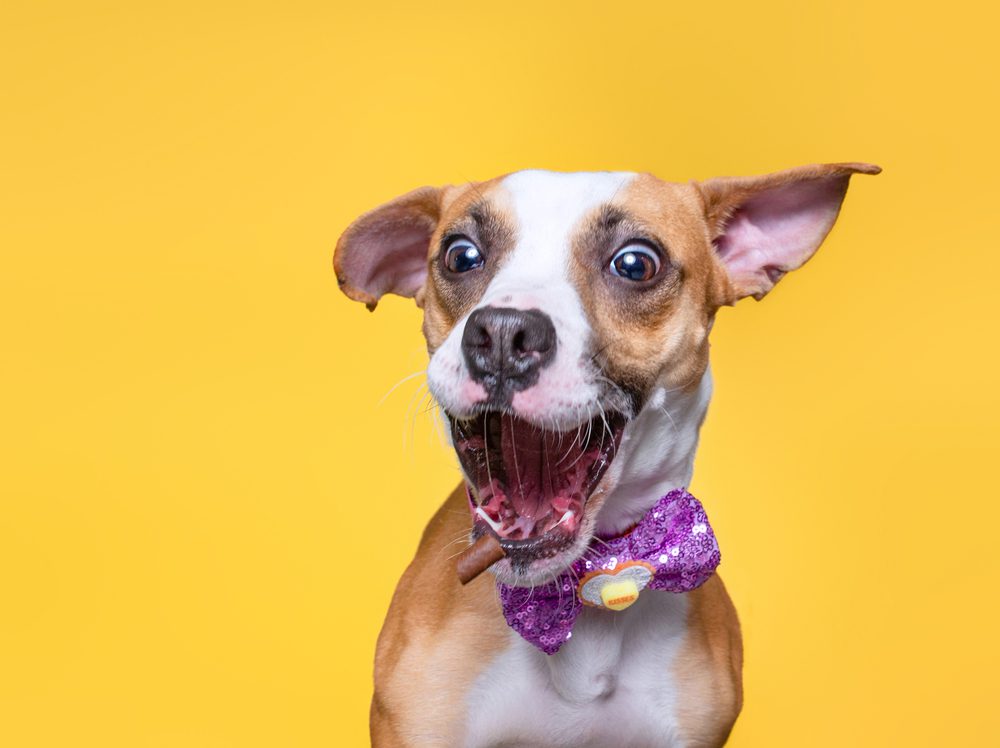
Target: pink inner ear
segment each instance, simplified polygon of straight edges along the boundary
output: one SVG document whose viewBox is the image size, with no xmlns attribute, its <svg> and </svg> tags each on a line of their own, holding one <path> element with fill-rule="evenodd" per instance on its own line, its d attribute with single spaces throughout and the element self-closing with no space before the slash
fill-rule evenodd
<svg viewBox="0 0 1000 748">
<path fill-rule="evenodd" d="M 417 220 L 412 222 L 397 221 L 379 224 L 376 230 L 365 231 L 355 238 L 351 251 L 344 254 L 340 271 L 353 287 L 363 290 L 376 300 L 387 292 L 410 297 L 414 296 L 424 283 L 427 271 L 428 244 L 432 229 L 423 221 Z"/>
<path fill-rule="evenodd" d="M 785 272 L 798 268 L 812 256 L 834 224 L 848 184 L 848 176 L 836 176 L 795 182 L 756 193 L 737 208 L 726 224 L 723 235 L 716 240 L 717 251 L 741 295 L 763 296 Z"/>
</svg>

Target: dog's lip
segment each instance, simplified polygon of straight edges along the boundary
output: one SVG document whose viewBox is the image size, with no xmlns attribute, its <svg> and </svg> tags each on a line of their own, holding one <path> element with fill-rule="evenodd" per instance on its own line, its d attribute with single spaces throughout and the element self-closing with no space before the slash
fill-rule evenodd
<svg viewBox="0 0 1000 748">
<path fill-rule="evenodd" d="M 579 529 L 570 533 L 558 531 L 554 528 L 541 535 L 536 537 L 514 540 L 499 537 L 485 522 L 478 518 L 473 522 L 472 537 L 473 542 L 483 535 L 488 533 L 497 537 L 506 559 L 516 566 L 525 567 L 533 562 L 554 557 L 574 544 L 579 534 Z"/>
<path fill-rule="evenodd" d="M 563 421 L 557 417 L 553 420 L 553 416 L 534 416 L 520 412 L 509 404 L 498 404 L 485 399 L 471 404 L 462 411 L 442 408 L 442 412 L 450 423 L 471 421 L 485 416 L 494 414 L 515 418 L 532 424 L 540 429 L 551 428 L 554 424 L 563 431 L 575 430 L 578 426 L 583 425 L 603 411 L 599 409 L 590 418 L 586 418 L 581 421 L 578 413 Z M 623 415 L 619 410 L 605 408 L 602 410 L 608 415 Z"/>
</svg>

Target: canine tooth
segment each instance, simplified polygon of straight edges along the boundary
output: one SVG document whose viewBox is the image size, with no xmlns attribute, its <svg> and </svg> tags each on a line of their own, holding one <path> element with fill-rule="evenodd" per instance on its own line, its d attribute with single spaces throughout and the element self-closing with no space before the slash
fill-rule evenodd
<svg viewBox="0 0 1000 748">
<path fill-rule="evenodd" d="M 567 510 L 556 524 L 556 526 L 560 525 L 574 517 L 575 515 L 573 510 Z"/>
<path fill-rule="evenodd" d="M 480 517 L 495 531 L 499 533 L 502 524 L 494 520 L 484 511 L 482 507 L 476 507 L 476 514 Z"/>
</svg>

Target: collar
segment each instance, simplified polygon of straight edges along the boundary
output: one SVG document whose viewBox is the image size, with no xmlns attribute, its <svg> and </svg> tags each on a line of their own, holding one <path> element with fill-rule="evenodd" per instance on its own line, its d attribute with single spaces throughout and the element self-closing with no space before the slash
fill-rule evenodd
<svg viewBox="0 0 1000 748">
<path fill-rule="evenodd" d="M 624 534 L 592 544 L 582 556 L 552 581 L 534 588 L 508 586 L 498 582 L 497 587 L 504 615 L 509 626 L 528 642 L 547 654 L 554 654 L 571 636 L 575 621 L 585 606 L 618 612 L 630 606 L 644 589 L 674 592 L 688 592 L 707 582 L 721 561 L 718 544 L 701 503 L 684 489 L 680 488 L 672 491 L 655 503 L 635 526 Z"/>
</svg>

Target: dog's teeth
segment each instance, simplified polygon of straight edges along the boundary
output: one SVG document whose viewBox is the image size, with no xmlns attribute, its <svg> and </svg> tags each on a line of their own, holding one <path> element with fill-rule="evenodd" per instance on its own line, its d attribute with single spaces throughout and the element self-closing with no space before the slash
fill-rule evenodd
<svg viewBox="0 0 1000 748">
<path fill-rule="evenodd" d="M 573 510 L 567 510 L 556 524 L 556 526 L 560 525 L 569 520 L 573 518 L 575 515 Z"/>
<path fill-rule="evenodd" d="M 476 507 L 476 514 L 480 517 L 495 531 L 499 533 L 502 524 L 494 520 L 484 511 L 482 507 Z"/>
</svg>

